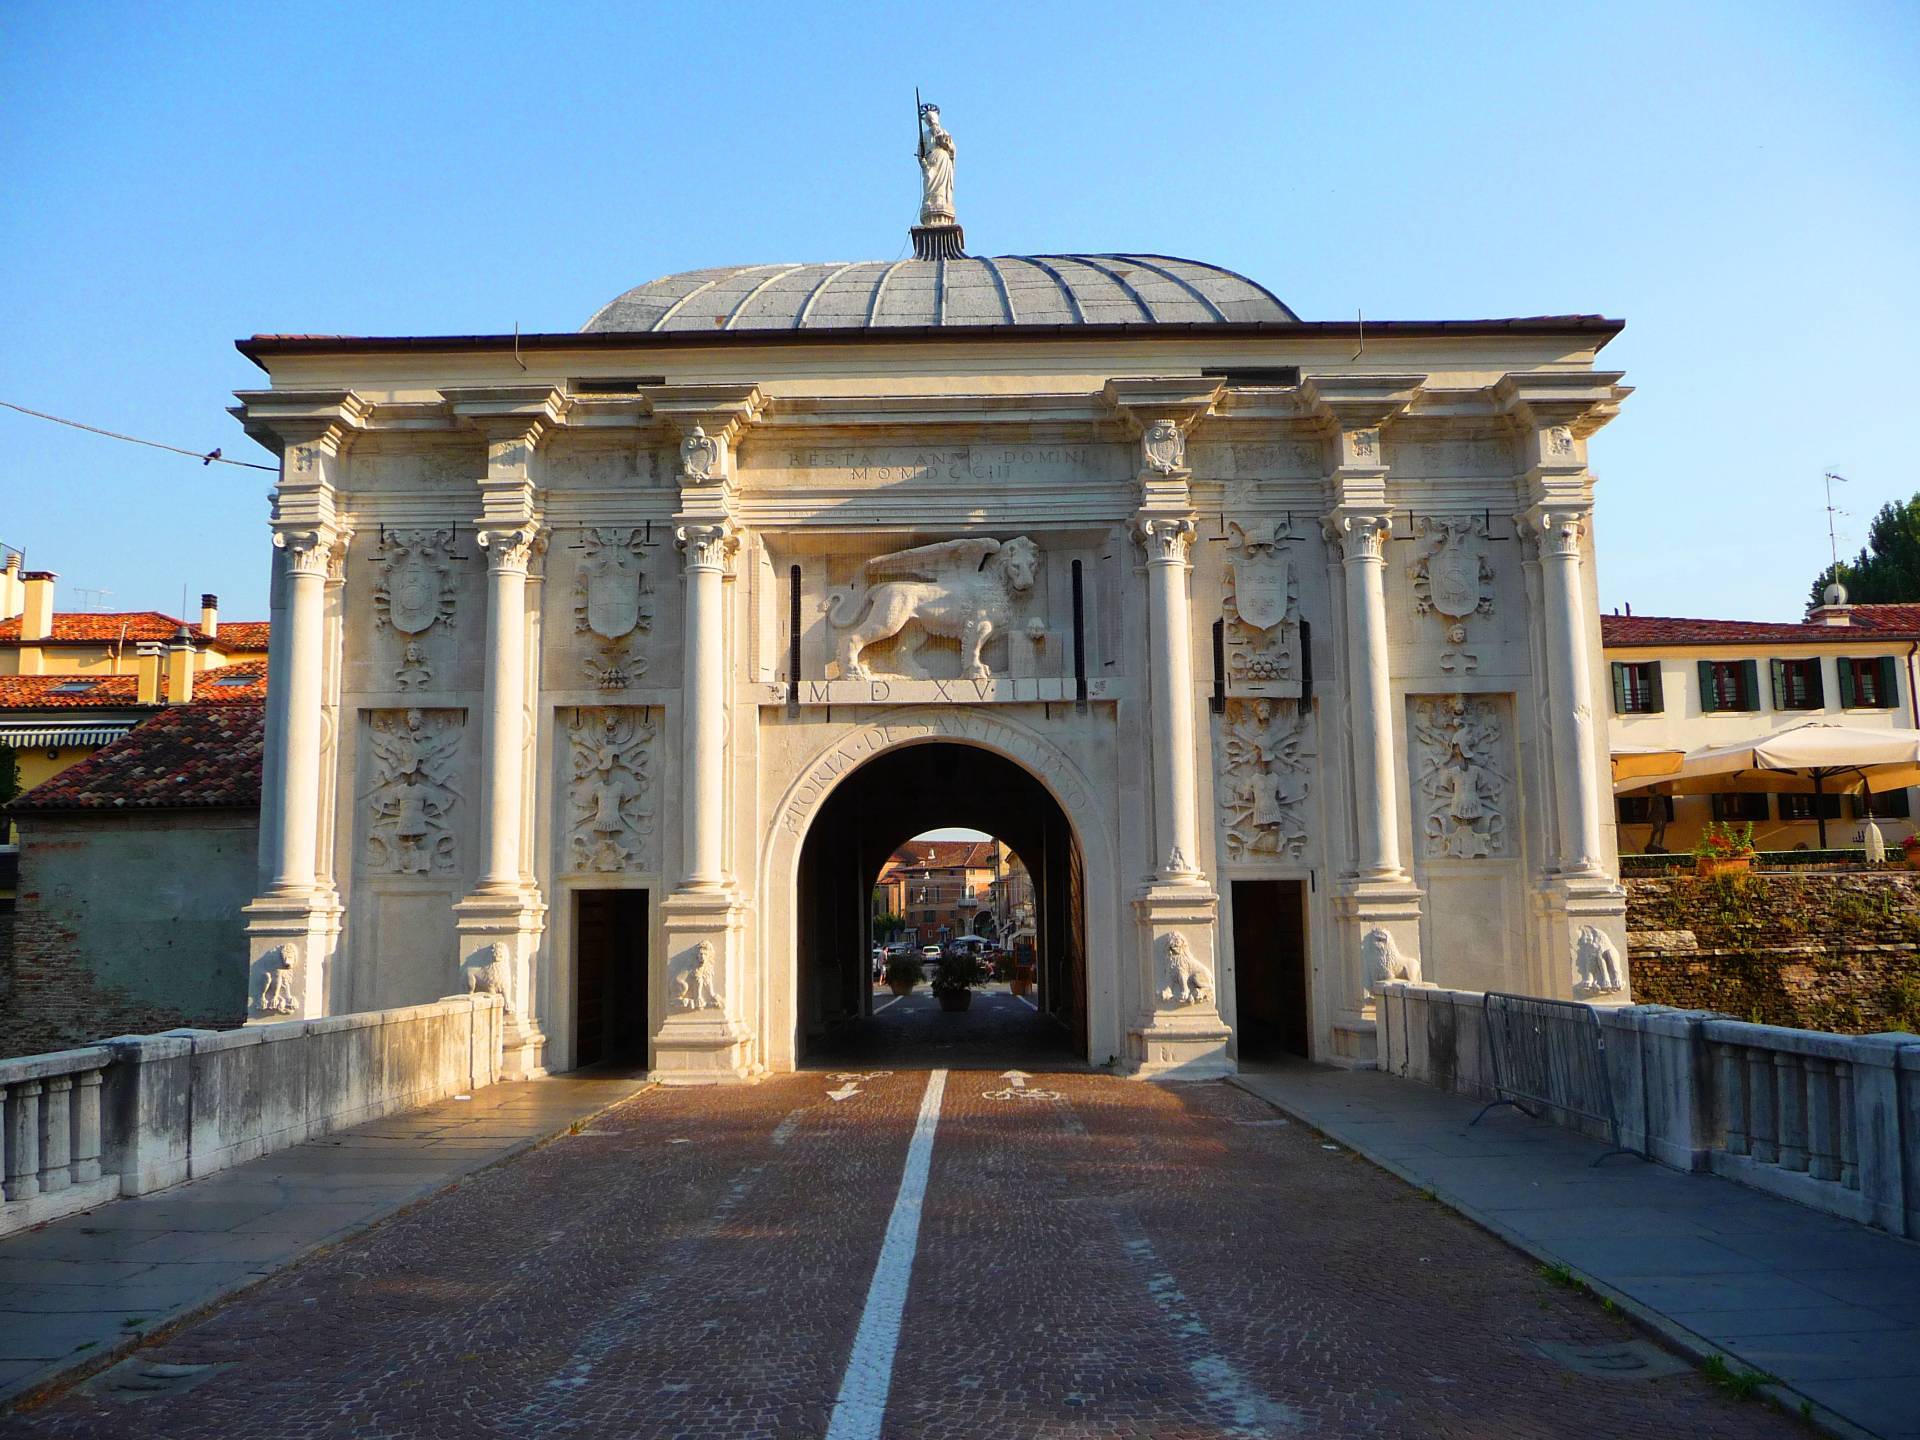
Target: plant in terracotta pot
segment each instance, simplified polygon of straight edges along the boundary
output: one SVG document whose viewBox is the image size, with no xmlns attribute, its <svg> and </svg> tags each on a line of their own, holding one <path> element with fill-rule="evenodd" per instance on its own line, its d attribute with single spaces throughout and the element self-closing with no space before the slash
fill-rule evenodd
<svg viewBox="0 0 1920 1440">
<path fill-rule="evenodd" d="M 970 954 L 957 953 L 944 956 L 937 965 L 932 983 L 932 989 L 943 1011 L 963 1011 L 970 1007 L 973 990 L 984 982 L 984 970 L 979 960 Z"/>
<path fill-rule="evenodd" d="M 1745 873 L 1750 870 L 1755 853 L 1752 841 L 1753 829 L 1751 821 L 1737 826 L 1731 823 L 1709 822 L 1693 849 L 1697 875 L 1704 877 Z"/>
<path fill-rule="evenodd" d="M 909 996 L 918 984 L 925 979 L 924 967 L 916 955 L 897 955 L 886 963 L 884 974 L 888 986 L 896 996 Z"/>
<path fill-rule="evenodd" d="M 1907 836 L 1902 842 L 1902 849 L 1908 868 L 1920 869 L 1920 833 L 1915 833 Z"/>
</svg>

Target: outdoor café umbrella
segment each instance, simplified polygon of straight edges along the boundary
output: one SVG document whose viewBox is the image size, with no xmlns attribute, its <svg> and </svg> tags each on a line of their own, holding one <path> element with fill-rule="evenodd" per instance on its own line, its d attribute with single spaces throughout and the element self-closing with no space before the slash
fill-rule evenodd
<svg viewBox="0 0 1920 1440">
<path fill-rule="evenodd" d="M 1878 793 L 1920 784 L 1920 730 L 1867 728 L 1811 721 L 1736 744 L 1706 747 L 1688 752 L 1678 769 L 1669 774 L 1624 779 L 1616 783 L 1616 793 L 1646 789 L 1671 795 L 1743 791 L 1801 792 L 1810 778 L 1813 794 L 1860 790 Z M 1826 819 L 1818 814 L 1820 846 L 1826 847 Z"/>
</svg>

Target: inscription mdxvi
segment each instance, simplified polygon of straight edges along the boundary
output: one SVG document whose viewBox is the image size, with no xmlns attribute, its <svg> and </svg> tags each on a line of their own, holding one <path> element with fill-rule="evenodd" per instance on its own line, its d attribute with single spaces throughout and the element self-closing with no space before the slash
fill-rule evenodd
<svg viewBox="0 0 1920 1440">
<path fill-rule="evenodd" d="M 805 705 L 999 704 L 1073 701 L 1076 697 L 1074 681 L 1055 678 L 1020 678 L 1006 677 L 939 679 L 879 678 L 867 679 L 801 680 L 798 701 Z M 759 684 L 759 703 L 767 706 L 784 705 L 789 697 L 788 687 L 783 681 Z M 1088 680 L 1089 700 L 1111 699 L 1111 683 L 1105 680 Z"/>
<path fill-rule="evenodd" d="M 1084 466 L 1089 454 L 1084 447 L 1028 446 L 1024 447 L 967 447 L 943 450 L 889 447 L 853 450 L 797 449 L 787 452 L 787 465 L 796 471 L 846 471 L 846 478 L 853 483 L 890 483 L 918 480 L 1011 480 L 1016 466 Z"/>
</svg>

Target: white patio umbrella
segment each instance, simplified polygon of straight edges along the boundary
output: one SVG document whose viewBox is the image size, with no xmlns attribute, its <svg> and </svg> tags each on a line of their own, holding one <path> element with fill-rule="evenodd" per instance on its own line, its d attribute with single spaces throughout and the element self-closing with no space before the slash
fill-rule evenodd
<svg viewBox="0 0 1920 1440">
<path fill-rule="evenodd" d="M 1615 785 L 1616 793 L 1648 789 L 1669 794 L 1692 794 L 1728 791 L 1763 791 L 1800 792 L 1810 778 L 1813 794 L 1862 790 L 1878 793 L 1920 784 L 1920 730 L 1866 728 L 1811 721 L 1736 744 L 1706 747 L 1688 752 L 1678 769 L 1667 775 L 1624 778 Z M 1818 816 L 1820 844 L 1826 846 L 1826 819 Z"/>
</svg>

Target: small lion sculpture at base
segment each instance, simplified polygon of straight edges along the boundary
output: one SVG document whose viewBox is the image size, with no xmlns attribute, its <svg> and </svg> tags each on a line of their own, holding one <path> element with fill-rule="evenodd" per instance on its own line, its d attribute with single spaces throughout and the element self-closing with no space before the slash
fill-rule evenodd
<svg viewBox="0 0 1920 1440">
<path fill-rule="evenodd" d="M 1214 996 L 1213 975 L 1209 968 L 1193 956 L 1185 935 L 1176 932 L 1168 937 L 1166 948 L 1166 971 L 1169 983 L 1159 992 L 1162 1002 L 1180 1006 L 1212 1003 Z"/>
</svg>

